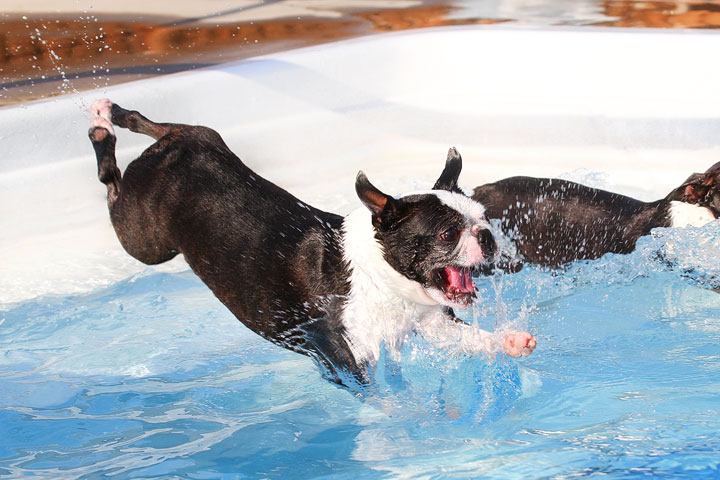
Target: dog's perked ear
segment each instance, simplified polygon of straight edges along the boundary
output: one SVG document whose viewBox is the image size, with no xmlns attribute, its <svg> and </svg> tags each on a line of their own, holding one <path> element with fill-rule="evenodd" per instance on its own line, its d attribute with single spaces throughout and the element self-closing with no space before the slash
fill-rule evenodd
<svg viewBox="0 0 720 480">
<path fill-rule="evenodd" d="M 451 147 L 448 152 L 446 163 L 443 171 L 433 187 L 433 190 L 445 190 L 458 193 L 463 193 L 458 184 L 458 180 L 462 167 L 462 159 L 457 150 L 453 147 Z"/>
<path fill-rule="evenodd" d="M 369 209 L 372 214 L 373 224 L 376 228 L 383 229 L 389 225 L 392 217 L 396 211 L 396 200 L 392 197 L 385 194 L 372 185 L 364 173 L 360 170 L 356 178 L 355 188 L 358 196 L 365 206 Z"/>
</svg>

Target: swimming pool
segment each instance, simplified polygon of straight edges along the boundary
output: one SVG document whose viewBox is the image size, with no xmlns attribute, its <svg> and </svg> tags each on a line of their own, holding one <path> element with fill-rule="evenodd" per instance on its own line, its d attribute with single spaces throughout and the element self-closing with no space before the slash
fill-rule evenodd
<svg viewBox="0 0 720 480">
<path fill-rule="evenodd" d="M 317 206 L 345 214 L 355 203 L 348 187 L 360 167 L 388 191 L 410 191 L 431 182 L 440 170 L 449 143 L 456 144 L 465 158 L 464 187 L 512 174 L 561 175 L 592 182 L 648 199 L 661 197 L 693 171 L 703 171 L 716 160 L 717 67 L 699 62 L 719 42 L 717 35 L 615 33 L 469 28 L 396 35 L 282 54 L 205 71 L 134 84 L 0 112 L 4 143 L 12 154 L 0 174 L 2 237 L 0 340 L 0 478 L 348 478 L 570 478 L 605 474 L 614 477 L 717 478 L 719 473 L 720 297 L 714 290 L 720 270 L 720 226 L 657 231 L 642 241 L 636 253 L 575 264 L 561 273 L 526 267 L 519 274 L 478 279 L 481 305 L 462 317 L 488 329 L 514 325 L 538 334 L 538 350 L 524 360 L 470 358 L 434 351 L 417 338 L 407 341 L 401 361 L 383 359 L 374 388 L 360 397 L 325 381 L 311 360 L 271 345 L 245 329 L 179 261 L 159 268 L 139 265 L 120 250 L 106 216 L 103 186 L 97 182 L 82 109 L 93 96 L 108 96 L 153 118 L 213 125 L 251 167 Z M 142 138 L 127 135 L 118 137 L 119 157 L 127 160 L 144 146 Z M 551 55 L 541 67 L 537 55 L 558 50 L 589 54 L 579 65 Z M 622 83 L 606 72 L 611 67 L 628 77 Z M 448 89 L 448 70 L 456 73 Z"/>
<path fill-rule="evenodd" d="M 720 334 L 720 295 L 691 283 L 659 262 L 647 262 L 656 245 L 648 245 L 628 258 L 612 257 L 578 266 L 560 275 L 529 268 L 516 275 L 478 281 L 486 305 L 475 313 L 480 326 L 492 329 L 497 322 L 521 322 L 538 334 L 542 348 L 521 363 L 502 358 L 491 362 L 436 353 L 417 339 L 407 344 L 402 361 L 381 366 L 375 390 L 362 399 L 323 380 L 312 361 L 269 344 L 242 327 L 191 273 L 140 275 L 89 294 L 23 302 L 3 313 L 0 412 L 5 433 L 0 441 L 1 473 L 4 477 L 121 478 L 235 478 L 239 476 L 282 478 L 326 477 L 335 478 L 442 477 L 533 478 L 585 476 L 600 472 L 620 477 L 717 478 L 720 446 L 717 396 Z M 707 255 L 717 259 L 720 246 L 718 225 L 692 233 L 709 242 Z M 670 233 L 666 239 L 675 248 L 692 250 L 696 239 Z"/>
</svg>

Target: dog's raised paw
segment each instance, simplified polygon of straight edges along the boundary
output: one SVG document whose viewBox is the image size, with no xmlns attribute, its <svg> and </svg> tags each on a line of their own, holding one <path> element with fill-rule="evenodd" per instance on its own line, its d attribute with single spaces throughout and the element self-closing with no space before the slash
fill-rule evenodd
<svg viewBox="0 0 720 480">
<path fill-rule="evenodd" d="M 104 98 L 106 99 L 98 99 L 91 105 L 90 110 L 93 116 L 100 116 L 104 118 L 109 121 L 111 121 L 111 111 L 113 103 L 110 99 Z"/>
<path fill-rule="evenodd" d="M 114 136 L 115 134 L 111 121 L 111 111 L 113 103 L 108 99 L 98 99 L 90 106 L 90 111 L 93 116 L 89 131 L 89 135 L 93 141 L 100 141 L 107 135 L 100 132 L 94 133 L 100 128 L 107 130 L 107 132 Z"/>
<path fill-rule="evenodd" d="M 110 131 L 105 125 L 95 125 L 93 121 L 89 129 L 88 135 L 92 142 L 101 142 L 111 133 L 112 127 L 110 127 Z"/>
</svg>

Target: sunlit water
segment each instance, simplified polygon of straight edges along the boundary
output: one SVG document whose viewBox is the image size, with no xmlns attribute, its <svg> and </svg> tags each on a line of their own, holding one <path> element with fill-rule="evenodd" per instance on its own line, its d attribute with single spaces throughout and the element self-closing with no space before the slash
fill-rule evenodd
<svg viewBox="0 0 720 480">
<path fill-rule="evenodd" d="M 384 360 L 375 373 L 376 384 L 361 395 L 335 386 L 322 378 L 313 361 L 265 342 L 239 323 L 192 273 L 140 275 L 87 295 L 37 299 L 9 306 L 0 315 L 0 478 L 14 478 L 418 478 L 476 477 L 506 479 L 589 477 L 601 473 L 614 477 L 719 478 L 720 456 L 720 295 L 711 289 L 720 286 L 720 226 L 717 222 L 702 229 L 661 230 L 643 240 L 637 253 L 578 263 L 559 273 L 527 267 L 518 274 L 477 280 L 482 306 L 464 317 L 488 329 L 512 326 L 528 328 L 539 336 L 539 348 L 524 360 L 470 358 L 434 351 L 417 338 L 407 340 L 401 361 Z"/>
</svg>

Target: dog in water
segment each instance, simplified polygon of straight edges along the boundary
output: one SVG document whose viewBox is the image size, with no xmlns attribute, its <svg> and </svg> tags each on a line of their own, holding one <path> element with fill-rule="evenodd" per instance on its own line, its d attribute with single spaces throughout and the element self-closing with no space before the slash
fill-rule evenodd
<svg viewBox="0 0 720 480">
<path fill-rule="evenodd" d="M 704 173 L 695 173 L 664 198 L 653 202 L 645 202 L 618 194 L 559 179 L 524 177 L 513 177 L 476 187 L 471 198 L 483 204 L 490 219 L 500 219 L 502 232 L 511 239 L 520 258 L 506 259 L 499 264 L 500 269 L 515 271 L 521 268 L 524 261 L 546 266 L 555 267 L 578 260 L 599 258 L 606 253 L 628 253 L 634 250 L 637 240 L 657 227 L 669 227 L 702 226 L 720 217 L 720 163 L 716 163 Z"/>
<path fill-rule="evenodd" d="M 338 383 L 354 382 L 367 383 L 383 344 L 392 352 L 397 352 L 407 334 L 415 331 L 437 346 L 453 348 L 468 354 L 503 352 L 516 358 L 532 353 L 537 339 L 526 331 L 497 335 L 469 326 L 455 317 L 452 308 L 467 308 L 475 298 L 474 269 L 493 258 L 496 246 L 482 205 L 463 194 L 456 184 L 463 164 L 458 153 L 451 148 L 445 168 L 432 190 L 407 194 L 396 199 L 378 190 L 360 171 L 354 187 L 364 206 L 345 217 L 315 209 L 252 171 L 227 147 L 218 133 L 206 127 L 152 122 L 137 112 L 126 110 L 108 100 L 97 100 L 90 109 L 93 115 L 89 135 L 96 153 L 99 180 L 106 185 L 110 219 L 120 242 L 128 253 L 145 264 L 159 264 L 182 253 L 191 268 L 242 323 L 269 341 L 315 358 L 330 379 Z M 122 176 L 116 164 L 115 149 L 116 139 L 112 124 L 152 137 L 157 140 L 129 165 Z"/>
</svg>

